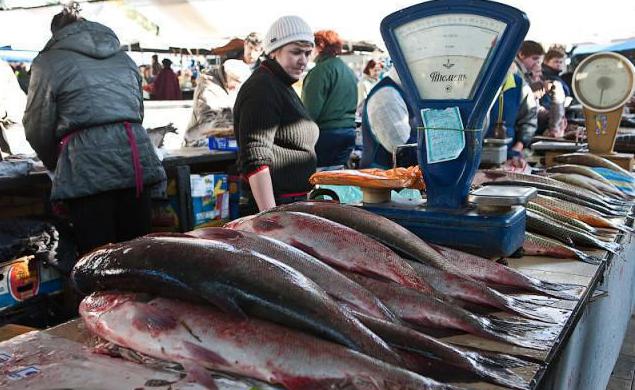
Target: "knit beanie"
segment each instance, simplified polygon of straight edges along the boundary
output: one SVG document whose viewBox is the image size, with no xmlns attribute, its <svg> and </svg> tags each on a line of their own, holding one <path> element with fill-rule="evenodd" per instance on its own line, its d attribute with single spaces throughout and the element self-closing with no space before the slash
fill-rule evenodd
<svg viewBox="0 0 635 390">
<path fill-rule="evenodd" d="M 301 18 L 297 16 L 283 16 L 276 20 L 269 29 L 265 37 L 264 44 L 264 51 L 266 55 L 270 54 L 273 51 L 291 42 L 302 41 L 309 42 L 314 44 L 314 35 L 310 26 Z"/>
</svg>

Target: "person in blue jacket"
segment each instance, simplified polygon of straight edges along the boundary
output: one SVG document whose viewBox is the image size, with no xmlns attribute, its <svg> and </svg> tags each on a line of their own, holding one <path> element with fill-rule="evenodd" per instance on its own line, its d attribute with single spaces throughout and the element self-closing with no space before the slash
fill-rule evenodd
<svg viewBox="0 0 635 390">
<path fill-rule="evenodd" d="M 362 120 L 363 151 L 360 168 L 376 168 L 389 169 L 393 167 L 393 154 L 400 145 L 416 143 L 417 136 L 414 121 L 414 114 L 406 102 L 401 83 L 394 66 L 383 79 L 375 85 L 368 95 L 363 111 Z M 412 153 L 402 161 L 402 165 L 417 165 L 416 153 Z"/>
<path fill-rule="evenodd" d="M 507 154 L 508 159 L 524 159 L 524 149 L 528 147 L 534 134 L 535 134 L 537 125 L 537 103 L 529 86 L 523 79 L 521 73 L 512 66 L 498 96 L 495 101 L 490 113 L 488 129 L 484 137 L 493 139 L 497 123 L 504 125 L 506 132 L 506 138 L 512 139 L 508 145 Z"/>
</svg>

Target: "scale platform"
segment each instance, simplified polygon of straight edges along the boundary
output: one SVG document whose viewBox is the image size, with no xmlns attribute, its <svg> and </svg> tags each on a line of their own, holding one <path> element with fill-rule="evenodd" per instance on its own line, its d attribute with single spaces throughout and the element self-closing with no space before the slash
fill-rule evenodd
<svg viewBox="0 0 635 390">
<path fill-rule="evenodd" d="M 525 224 L 525 207 L 511 207 L 509 213 L 485 215 L 478 212 L 476 206 L 465 209 L 427 209 L 424 201 L 417 201 L 397 200 L 388 203 L 372 204 L 364 204 L 365 209 L 385 217 L 401 225 L 412 232 L 425 241 L 462 250 L 487 257 L 498 257 L 509 256 L 522 246 L 524 240 Z"/>
<path fill-rule="evenodd" d="M 484 187 L 472 192 L 468 198 L 470 202 L 467 207 L 459 209 L 443 209 L 427 208 L 425 199 L 399 199 L 381 203 L 363 203 L 364 209 L 383 216 L 401 225 L 426 241 L 459 249 L 486 257 L 497 257 L 510 256 L 523 245 L 525 228 L 525 210 L 523 206 L 538 193 L 535 188 L 527 187 L 499 186 L 492 185 Z"/>
</svg>

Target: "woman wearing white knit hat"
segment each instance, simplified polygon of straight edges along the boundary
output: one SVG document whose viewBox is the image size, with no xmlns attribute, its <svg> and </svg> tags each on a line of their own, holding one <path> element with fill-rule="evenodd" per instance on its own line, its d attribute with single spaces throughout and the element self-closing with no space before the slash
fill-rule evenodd
<svg viewBox="0 0 635 390">
<path fill-rule="evenodd" d="M 314 45 L 314 35 L 309 25 L 298 16 L 284 16 L 274 22 L 267 33 L 263 43 L 266 58 L 240 89 L 234 108 L 234 130 L 239 146 L 238 164 L 245 186 L 243 194 L 248 198 L 248 206 L 242 211 L 243 215 L 268 209 L 282 203 L 288 203 L 305 198 L 311 187 L 307 179 L 315 172 L 316 166 L 315 144 L 318 137 L 318 127 L 312 120 L 292 86 L 305 71 Z"/>
</svg>

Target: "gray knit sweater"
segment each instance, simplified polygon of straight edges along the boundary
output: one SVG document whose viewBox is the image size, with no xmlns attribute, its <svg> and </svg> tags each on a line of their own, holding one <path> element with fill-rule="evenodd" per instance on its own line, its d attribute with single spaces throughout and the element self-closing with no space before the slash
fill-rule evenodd
<svg viewBox="0 0 635 390">
<path fill-rule="evenodd" d="M 234 108 L 234 130 L 239 146 L 239 167 L 244 178 L 264 166 L 269 166 L 275 196 L 293 193 L 305 192 L 311 189 L 308 179 L 316 170 L 316 157 L 314 147 L 319 134 L 318 127 L 310 118 L 298 95 L 291 86 L 294 82 L 275 60 L 266 60 L 241 87 Z"/>
</svg>

